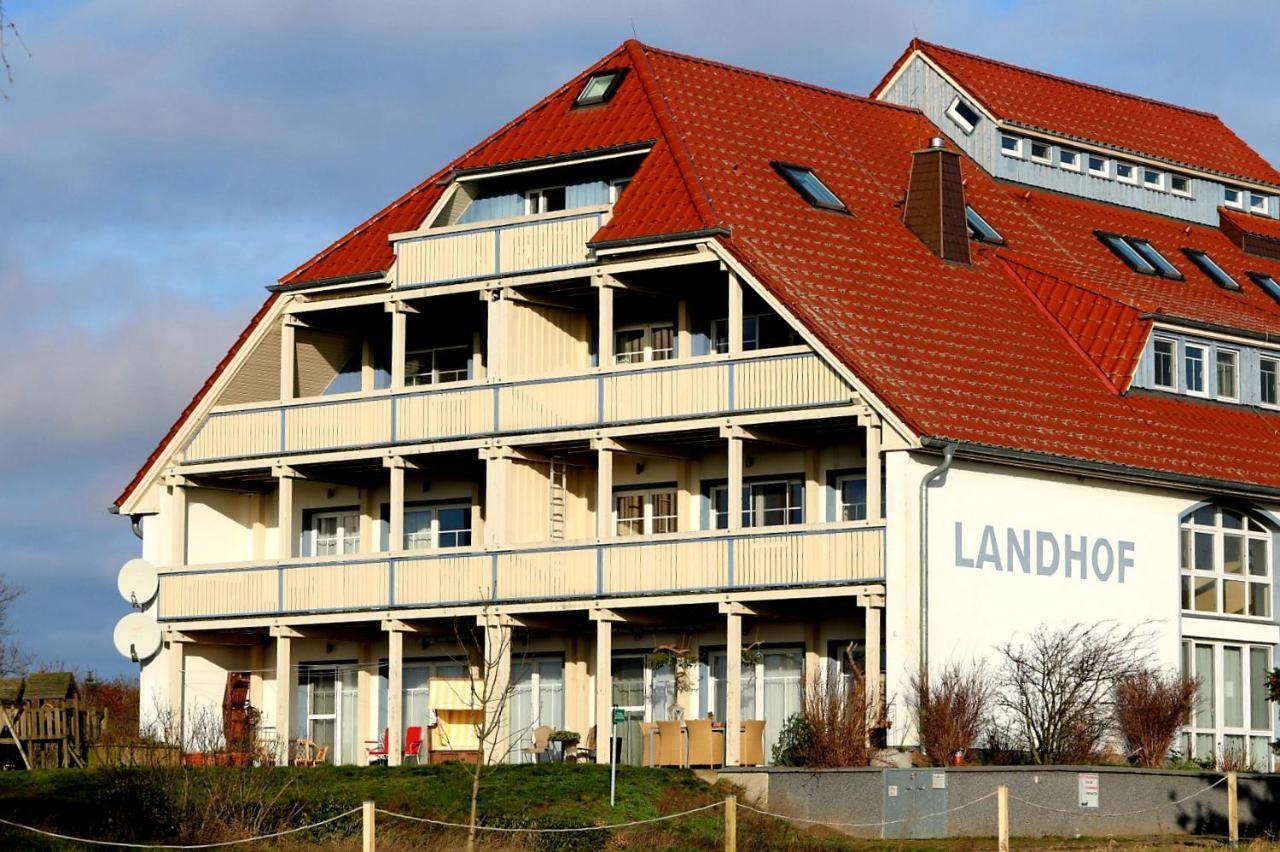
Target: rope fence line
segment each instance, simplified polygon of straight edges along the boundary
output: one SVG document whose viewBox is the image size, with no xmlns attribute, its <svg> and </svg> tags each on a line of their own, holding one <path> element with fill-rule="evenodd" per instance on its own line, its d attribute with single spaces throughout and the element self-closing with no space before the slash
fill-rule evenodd
<svg viewBox="0 0 1280 852">
<path fill-rule="evenodd" d="M 483 831 L 507 833 L 557 833 L 557 834 L 613 830 L 666 821 L 722 807 L 726 804 L 723 800 L 686 811 L 640 820 L 596 826 L 545 828 L 489 826 L 478 824 L 474 827 L 478 831 Z M 385 816 L 443 827 L 469 830 L 471 826 L 467 824 L 456 823 L 399 813 L 378 808 L 375 812 Z"/>
<path fill-rule="evenodd" d="M 889 820 L 865 823 L 855 823 L 837 822 L 788 816 L 756 808 L 739 802 L 737 807 L 743 810 L 792 822 L 822 825 L 830 827 L 855 828 L 867 828 L 882 827 L 901 823 L 919 821 L 956 812 L 990 799 L 997 795 L 996 790 L 985 795 L 960 805 L 932 813 Z"/>
<path fill-rule="evenodd" d="M 362 808 L 356 807 L 328 819 L 269 834 L 234 840 L 191 845 L 169 844 L 149 844 L 91 839 L 52 832 L 0 818 L 0 824 L 47 837 L 89 845 L 117 848 L 142 849 L 193 850 L 221 848 L 279 838 L 322 827 L 361 812 Z"/>
<path fill-rule="evenodd" d="M 1010 799 L 1038 809 L 1073 816 L 1085 816 L 1091 818 L 1105 818 L 1129 816 L 1152 812 L 1185 803 L 1226 782 L 1228 777 L 1224 776 L 1216 781 L 1184 797 L 1150 807 L 1128 811 L 1108 813 L 1093 813 L 1085 809 L 1071 810 L 1058 808 L 1034 802 L 1012 794 L 1008 795 Z"/>
</svg>

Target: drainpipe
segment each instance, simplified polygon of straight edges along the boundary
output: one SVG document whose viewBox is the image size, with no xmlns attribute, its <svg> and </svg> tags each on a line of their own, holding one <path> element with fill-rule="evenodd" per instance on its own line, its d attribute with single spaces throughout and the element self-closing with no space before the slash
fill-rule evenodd
<svg viewBox="0 0 1280 852">
<path fill-rule="evenodd" d="M 919 503 L 920 524 L 919 547 L 920 619 L 919 637 L 920 677 L 927 677 L 928 661 L 927 638 L 928 616 L 928 488 L 933 487 L 935 483 L 945 484 L 945 477 L 952 464 L 956 446 L 955 442 L 943 445 L 943 458 L 941 463 L 924 476 L 920 484 Z"/>
</svg>

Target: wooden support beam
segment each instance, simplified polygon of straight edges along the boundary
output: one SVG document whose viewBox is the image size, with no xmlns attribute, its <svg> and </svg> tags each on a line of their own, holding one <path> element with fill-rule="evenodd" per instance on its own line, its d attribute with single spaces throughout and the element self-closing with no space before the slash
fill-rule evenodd
<svg viewBox="0 0 1280 852">
<path fill-rule="evenodd" d="M 690 449 L 681 447 L 670 447 L 655 443 L 630 439 L 598 438 L 591 440 L 592 449 L 604 449 L 623 454 L 682 461 L 692 458 L 694 454 Z"/>
</svg>

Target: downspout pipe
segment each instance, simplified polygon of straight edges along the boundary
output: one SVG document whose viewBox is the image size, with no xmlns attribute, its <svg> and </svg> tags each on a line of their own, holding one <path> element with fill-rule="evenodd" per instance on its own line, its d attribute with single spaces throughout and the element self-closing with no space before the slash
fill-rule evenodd
<svg viewBox="0 0 1280 852">
<path fill-rule="evenodd" d="M 919 670 L 921 678 L 927 678 L 928 666 L 928 616 L 929 612 L 928 571 L 928 488 L 945 486 L 945 478 L 952 465 L 957 446 L 955 443 L 945 443 L 942 449 L 942 461 L 921 479 L 919 494 L 919 580 L 920 616 L 919 639 Z"/>
</svg>

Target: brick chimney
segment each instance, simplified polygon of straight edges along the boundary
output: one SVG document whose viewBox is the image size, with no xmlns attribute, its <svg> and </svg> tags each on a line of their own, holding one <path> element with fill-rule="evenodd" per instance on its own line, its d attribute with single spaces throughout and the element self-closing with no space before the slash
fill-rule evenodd
<svg viewBox="0 0 1280 852">
<path fill-rule="evenodd" d="M 967 265 L 971 262 L 966 215 L 966 205 L 958 152 L 947 148 L 941 137 L 933 137 L 928 148 L 913 152 L 912 168 L 904 213 L 904 223 L 937 256 L 945 261 Z"/>
</svg>

